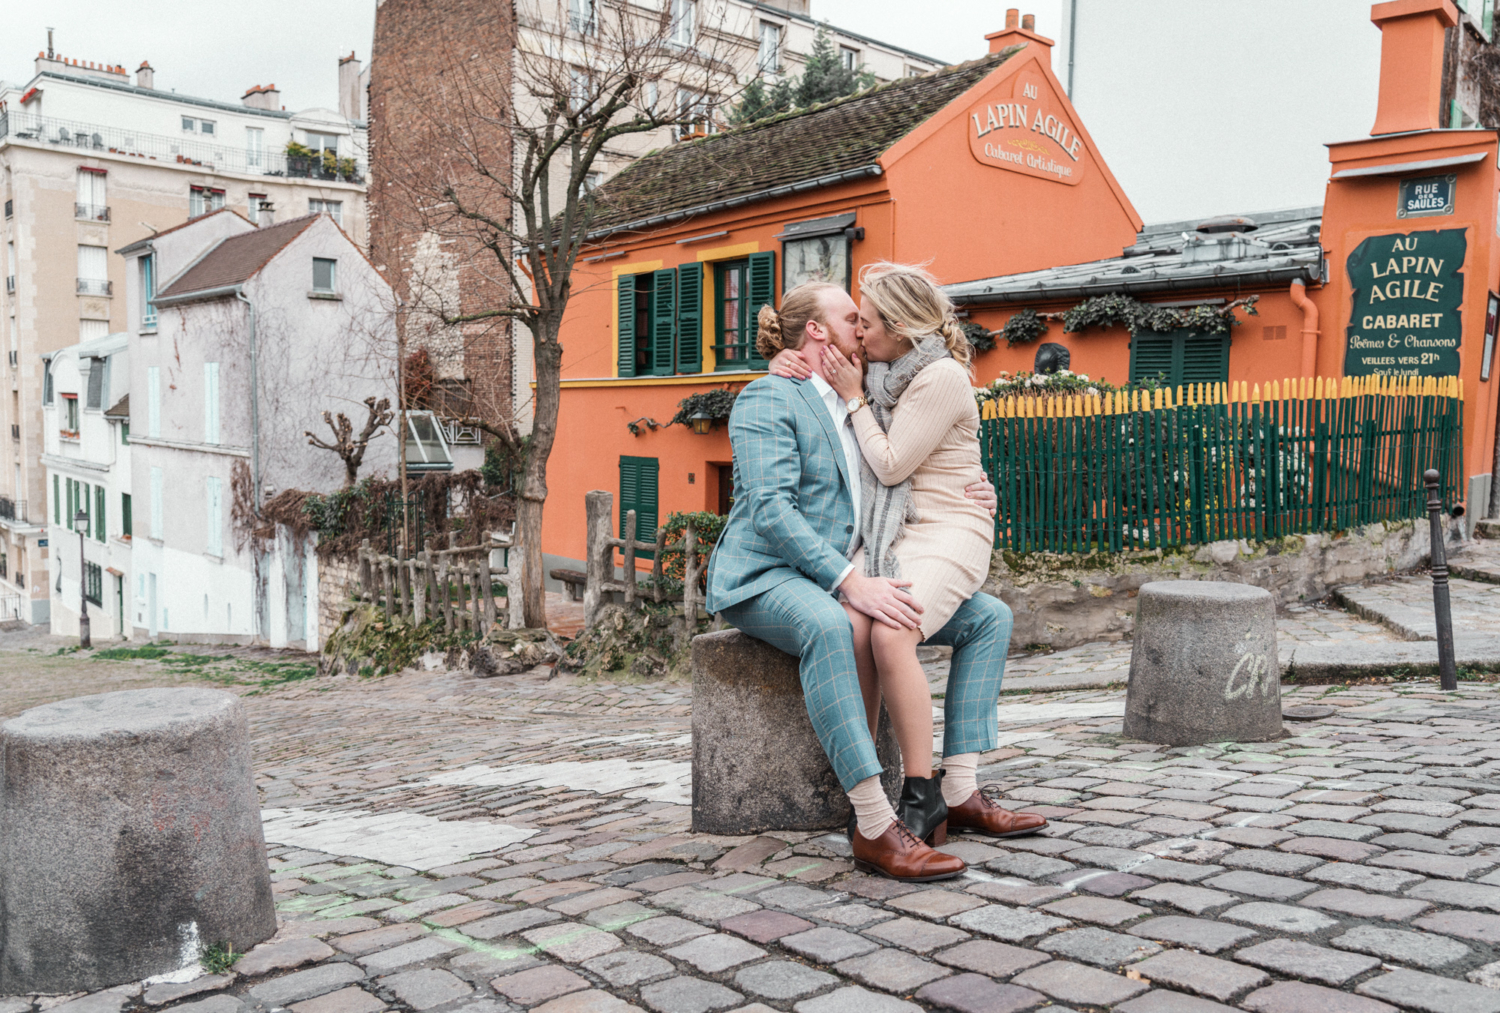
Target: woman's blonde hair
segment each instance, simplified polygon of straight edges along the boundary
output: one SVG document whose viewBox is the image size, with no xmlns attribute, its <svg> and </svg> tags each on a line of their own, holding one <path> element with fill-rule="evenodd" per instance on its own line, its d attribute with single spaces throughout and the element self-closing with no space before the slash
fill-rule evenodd
<svg viewBox="0 0 1500 1013">
<path fill-rule="evenodd" d="M 919 267 L 878 261 L 860 271 L 860 291 L 879 315 L 888 332 L 915 345 L 929 335 L 940 335 L 953 358 L 971 370 L 971 347 L 956 317 L 954 304 L 929 273 Z"/>
<path fill-rule="evenodd" d="M 784 349 L 799 349 L 804 342 L 807 322 L 814 321 L 826 327 L 827 321 L 821 299 L 824 290 L 844 291 L 840 286 L 824 282 L 806 282 L 795 287 L 784 294 L 779 314 L 770 304 L 762 306 L 757 315 L 756 349 L 762 358 L 769 360 Z"/>
</svg>

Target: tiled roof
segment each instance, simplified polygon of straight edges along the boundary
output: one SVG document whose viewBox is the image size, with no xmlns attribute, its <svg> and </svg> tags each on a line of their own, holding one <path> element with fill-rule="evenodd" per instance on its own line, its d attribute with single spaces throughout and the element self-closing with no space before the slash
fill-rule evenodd
<svg viewBox="0 0 1500 1013">
<path fill-rule="evenodd" d="M 599 204 L 590 232 L 597 235 L 631 223 L 873 166 L 883 153 L 994 70 L 1018 49 L 1014 48 L 981 59 L 881 85 L 855 95 L 696 140 L 679 143 L 638 159 L 594 192 Z"/>
<path fill-rule="evenodd" d="M 1111 293 L 1166 293 L 1232 286 L 1286 284 L 1297 277 L 1310 284 L 1320 281 L 1323 264 L 1320 244 L 1321 206 L 1247 215 L 1257 227 L 1249 231 L 1201 233 L 1196 230 L 1203 219 L 1146 225 L 1135 244 L 1125 249 L 1120 257 L 948 285 L 944 290 L 959 304 L 1008 304 L 1089 297 Z"/>
<path fill-rule="evenodd" d="M 247 280 L 317 219 L 319 214 L 311 214 L 226 238 L 211 250 L 159 295 L 158 299 L 165 300 L 184 295 L 238 284 Z"/>
<path fill-rule="evenodd" d="M 112 407 L 104 413 L 106 418 L 130 418 L 129 394 L 127 393 Z"/>
</svg>

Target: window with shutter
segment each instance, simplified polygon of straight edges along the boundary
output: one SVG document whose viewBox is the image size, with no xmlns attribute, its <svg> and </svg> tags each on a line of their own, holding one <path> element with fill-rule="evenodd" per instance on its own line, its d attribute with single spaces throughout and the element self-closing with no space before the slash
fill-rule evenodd
<svg viewBox="0 0 1500 1013">
<path fill-rule="evenodd" d="M 651 364 L 649 372 L 654 375 L 671 375 L 674 371 L 674 343 L 676 328 L 675 310 L 677 273 L 675 269 L 663 269 L 653 273 L 651 325 Z"/>
<path fill-rule="evenodd" d="M 750 363 L 752 368 L 765 370 L 767 363 L 755 350 L 753 328 L 760 308 L 764 305 L 775 305 L 776 299 L 775 284 L 776 266 L 776 255 L 774 251 L 751 254 L 748 259 L 748 300 L 747 315 L 750 332 Z"/>
<path fill-rule="evenodd" d="M 106 541 L 106 492 L 103 486 L 96 486 L 93 523 L 96 540 L 102 543 Z"/>
<path fill-rule="evenodd" d="M 86 398 L 87 398 L 86 407 L 90 409 L 102 409 L 103 387 L 107 359 L 100 358 L 90 360 Z"/>
<path fill-rule="evenodd" d="M 617 376 L 628 377 L 636 375 L 636 359 L 635 355 L 636 337 L 636 275 L 620 275 L 617 280 Z"/>
<path fill-rule="evenodd" d="M 659 462 L 657 458 L 625 456 L 620 456 L 619 537 L 624 538 L 627 513 L 634 509 L 637 516 L 636 541 L 654 541 L 658 524 L 658 478 Z M 637 558 L 654 559 L 654 551 L 637 552 Z"/>
<path fill-rule="evenodd" d="M 715 267 L 715 370 L 745 370 L 749 368 L 755 335 L 752 322 L 747 313 L 748 260 L 718 263 Z"/>
<path fill-rule="evenodd" d="M 702 371 L 703 305 L 703 266 L 700 262 L 681 265 L 678 271 L 678 318 L 677 327 L 678 341 L 676 371 L 680 373 L 696 373 Z"/>
<path fill-rule="evenodd" d="M 1130 382 L 1155 379 L 1170 387 L 1188 383 L 1211 382 L 1224 382 L 1228 381 L 1229 336 L 1224 334 L 1205 335 L 1186 330 L 1167 333 L 1139 333 L 1132 336 L 1131 347 Z"/>
</svg>

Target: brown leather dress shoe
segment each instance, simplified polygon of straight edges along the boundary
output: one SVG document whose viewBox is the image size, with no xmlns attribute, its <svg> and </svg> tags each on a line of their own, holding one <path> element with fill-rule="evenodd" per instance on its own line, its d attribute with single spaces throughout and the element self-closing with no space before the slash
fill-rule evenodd
<svg viewBox="0 0 1500 1013">
<path fill-rule="evenodd" d="M 1003 808 L 996 801 L 1000 793 L 997 786 L 987 785 L 972 794 L 966 802 L 948 809 L 948 830 L 954 832 L 969 831 L 995 838 L 1018 836 L 1034 833 L 1047 825 L 1047 820 L 1038 814 L 1015 812 Z"/>
<path fill-rule="evenodd" d="M 961 858 L 933 850 L 919 839 L 898 819 L 893 822 L 879 838 L 872 840 L 857 832 L 853 835 L 852 846 L 856 867 L 895 879 L 912 882 L 926 882 L 953 878 L 966 871 L 967 865 Z"/>
</svg>

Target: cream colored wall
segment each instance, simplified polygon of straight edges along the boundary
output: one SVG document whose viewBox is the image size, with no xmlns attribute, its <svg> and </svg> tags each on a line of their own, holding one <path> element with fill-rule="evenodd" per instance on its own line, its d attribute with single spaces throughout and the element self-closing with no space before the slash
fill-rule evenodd
<svg viewBox="0 0 1500 1013">
<path fill-rule="evenodd" d="M 0 375 L 9 389 L 0 402 L 0 494 L 28 502 L 30 517 L 44 524 L 50 517 L 45 471 L 39 460 L 43 449 L 42 356 L 79 342 L 81 319 L 106 320 L 109 333 L 126 330 L 126 261 L 113 251 L 188 220 L 190 185 L 224 188 L 227 207 L 245 215 L 249 192 L 264 193 L 274 203 L 278 221 L 307 214 L 309 199 L 343 201 L 343 230 L 364 250 L 368 241 L 363 185 L 277 177 L 216 174 L 198 168 L 11 140 L 0 144 L 0 200 L 13 200 L 13 216 L 0 222 L 0 245 L 14 241 L 17 263 L 5 268 L 18 279 L 15 294 L 0 293 L 4 303 L 5 351 L 17 347 L 17 366 L 0 359 Z M 20 562 L 31 597 L 43 602 L 48 598 L 46 550 L 37 546 L 36 532 L 22 539 L 12 527 L 0 525 L 12 575 Z M 107 170 L 106 198 L 111 220 L 108 224 L 74 220 L 78 167 L 83 165 Z M 105 246 L 113 294 L 109 298 L 76 294 L 78 245 Z M 21 441 L 9 440 L 12 423 L 20 424 Z M 13 410 L 12 395 L 19 395 L 20 415 Z M 23 466 L 19 488 L 15 478 L 15 464 Z M 13 589 L 0 580 L 0 594 Z M 11 311 L 15 320 L 14 336 L 10 332 Z M 159 288 L 169 279 L 158 277 Z"/>
</svg>

